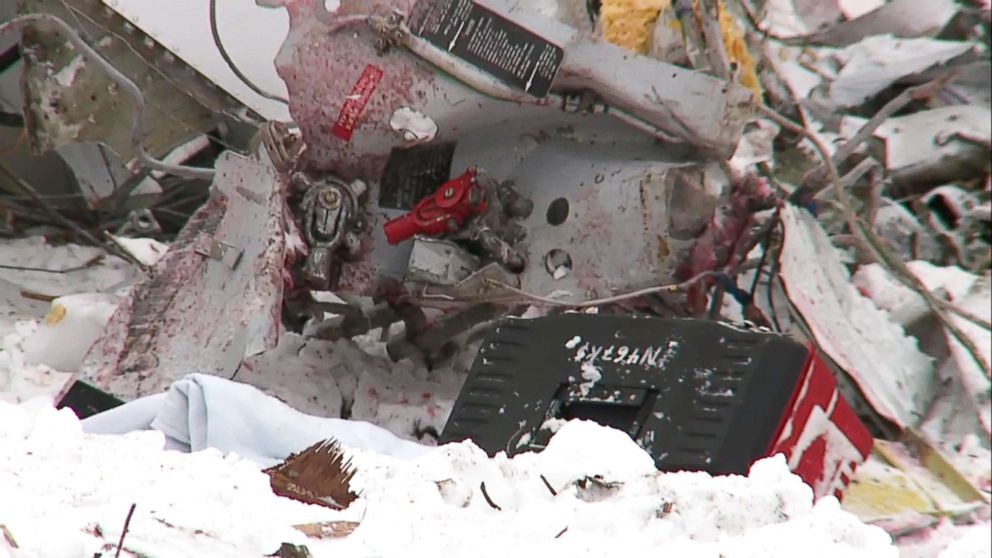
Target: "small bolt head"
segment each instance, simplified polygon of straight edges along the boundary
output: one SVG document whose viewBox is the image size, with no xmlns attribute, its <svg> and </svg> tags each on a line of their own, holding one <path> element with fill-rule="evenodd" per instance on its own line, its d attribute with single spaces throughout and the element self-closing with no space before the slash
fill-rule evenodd
<svg viewBox="0 0 992 558">
<path fill-rule="evenodd" d="M 336 189 L 330 188 L 326 188 L 321 191 L 318 198 L 321 204 L 328 209 L 335 209 L 339 207 L 341 202 L 341 195 Z"/>
</svg>

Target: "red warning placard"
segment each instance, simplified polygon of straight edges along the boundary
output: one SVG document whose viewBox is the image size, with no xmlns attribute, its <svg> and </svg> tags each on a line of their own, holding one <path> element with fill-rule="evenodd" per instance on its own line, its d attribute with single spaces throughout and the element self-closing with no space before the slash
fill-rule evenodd
<svg viewBox="0 0 992 558">
<path fill-rule="evenodd" d="M 346 100 L 332 129 L 332 134 L 345 141 L 350 141 L 354 130 L 357 126 L 359 119 L 363 113 L 367 104 L 375 90 L 377 85 L 383 76 L 382 70 L 374 65 L 367 65 Z"/>
</svg>

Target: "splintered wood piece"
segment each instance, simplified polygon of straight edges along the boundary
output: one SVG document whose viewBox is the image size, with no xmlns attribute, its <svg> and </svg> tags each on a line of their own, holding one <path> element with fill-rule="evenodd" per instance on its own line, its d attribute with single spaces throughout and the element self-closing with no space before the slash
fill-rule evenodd
<svg viewBox="0 0 992 558">
<path fill-rule="evenodd" d="M 345 458 L 342 448 L 336 440 L 328 439 L 290 456 L 282 463 L 263 471 L 270 476 L 270 484 L 275 494 L 306 503 L 344 510 L 357 496 L 350 491 L 350 484 L 354 471 L 349 460 Z"/>
</svg>

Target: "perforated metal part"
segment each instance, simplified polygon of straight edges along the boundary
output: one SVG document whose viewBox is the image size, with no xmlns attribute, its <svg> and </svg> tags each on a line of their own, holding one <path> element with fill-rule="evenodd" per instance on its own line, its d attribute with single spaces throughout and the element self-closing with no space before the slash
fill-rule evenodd
<svg viewBox="0 0 992 558">
<path fill-rule="evenodd" d="M 532 320 L 508 320 L 495 327 L 483 344 L 440 440 L 443 444 L 469 438 L 491 454 L 502 450 L 510 454 L 541 449 L 552 435 L 554 419 L 586 418 L 624 430 L 650 453 L 661 470 L 701 470 L 717 473 L 745 473 L 752 462 L 766 454 L 774 440 L 804 373 L 808 349 L 779 335 L 741 330 L 708 321 L 569 314 Z"/>
</svg>

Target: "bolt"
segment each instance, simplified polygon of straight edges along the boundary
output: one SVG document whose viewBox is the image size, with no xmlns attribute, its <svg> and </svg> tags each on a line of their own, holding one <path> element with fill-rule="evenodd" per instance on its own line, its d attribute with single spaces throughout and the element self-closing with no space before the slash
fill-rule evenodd
<svg viewBox="0 0 992 558">
<path fill-rule="evenodd" d="M 318 200 L 325 208 L 332 209 L 336 209 L 340 206 L 341 200 L 340 194 L 336 189 L 330 188 L 326 188 L 319 193 Z"/>
<path fill-rule="evenodd" d="M 446 188 L 445 188 L 442 194 L 445 199 L 449 199 L 455 196 L 455 188 L 451 186 L 450 186 Z"/>
</svg>

